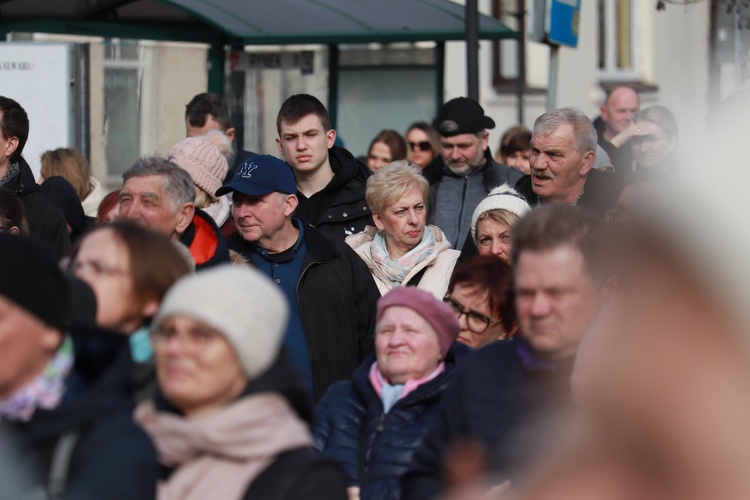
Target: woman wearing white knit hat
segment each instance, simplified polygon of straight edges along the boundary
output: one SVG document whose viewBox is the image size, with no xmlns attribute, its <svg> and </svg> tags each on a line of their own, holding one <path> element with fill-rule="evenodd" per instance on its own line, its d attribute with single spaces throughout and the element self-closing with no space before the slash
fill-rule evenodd
<svg viewBox="0 0 750 500">
<path fill-rule="evenodd" d="M 154 346 L 159 390 L 153 401 L 145 401 L 138 406 L 134 417 L 152 439 L 164 472 L 157 488 L 157 499 L 193 500 L 211 498 L 238 500 L 245 498 L 275 498 L 346 499 L 345 483 L 336 467 L 313 452 L 309 425 L 313 414 L 303 384 L 281 351 L 290 308 L 279 288 L 258 270 L 244 266 L 221 265 L 179 280 L 167 294 L 153 322 L 151 334 Z M 218 290 L 223 293 L 205 293 Z"/>
<path fill-rule="evenodd" d="M 511 236 L 511 228 L 530 208 L 525 199 L 514 189 L 504 184 L 493 189 L 484 200 L 479 203 L 472 216 L 471 229 L 471 236 L 477 248 L 479 255 L 495 255 L 510 263 Z"/>
</svg>

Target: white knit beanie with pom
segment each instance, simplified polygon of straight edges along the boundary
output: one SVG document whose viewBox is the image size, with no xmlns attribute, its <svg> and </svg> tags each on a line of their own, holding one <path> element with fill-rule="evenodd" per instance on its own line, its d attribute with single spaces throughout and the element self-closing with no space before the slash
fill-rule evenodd
<svg viewBox="0 0 750 500">
<path fill-rule="evenodd" d="M 236 266 L 225 264 L 184 277 L 177 281 L 166 295 L 152 324 L 152 328 L 157 328 L 165 318 L 175 315 L 182 315 L 199 320 L 221 332 L 231 343 L 248 377 L 252 380 L 267 370 L 278 356 L 287 327 L 289 307 L 283 294 L 271 280 L 258 270 L 245 266 Z"/>
<path fill-rule="evenodd" d="M 530 207 L 522 195 L 506 184 L 504 184 L 491 190 L 487 197 L 482 200 L 474 211 L 471 222 L 471 236 L 476 244 L 476 227 L 478 219 L 482 214 L 491 210 L 506 210 L 516 215 L 520 218 L 524 216 L 530 209 Z"/>
</svg>

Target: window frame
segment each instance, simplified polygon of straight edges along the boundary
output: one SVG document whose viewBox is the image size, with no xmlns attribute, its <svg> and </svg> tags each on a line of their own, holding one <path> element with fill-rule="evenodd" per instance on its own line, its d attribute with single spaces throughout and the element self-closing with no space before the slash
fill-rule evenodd
<svg viewBox="0 0 750 500">
<path fill-rule="evenodd" d="M 604 6 L 604 23 L 599 22 L 597 26 L 605 25 L 605 34 L 599 33 L 600 40 L 604 36 L 604 46 L 605 52 L 604 56 L 605 68 L 597 68 L 598 77 L 600 81 L 640 81 L 640 68 L 637 48 L 638 44 L 638 27 L 639 0 L 627 0 L 630 4 L 631 13 L 630 34 L 630 48 L 632 65 L 630 69 L 621 69 L 617 68 L 617 8 L 616 4 L 618 0 L 599 0 Z M 596 16 L 600 15 L 598 8 Z M 597 67 L 599 58 L 597 56 Z"/>
</svg>

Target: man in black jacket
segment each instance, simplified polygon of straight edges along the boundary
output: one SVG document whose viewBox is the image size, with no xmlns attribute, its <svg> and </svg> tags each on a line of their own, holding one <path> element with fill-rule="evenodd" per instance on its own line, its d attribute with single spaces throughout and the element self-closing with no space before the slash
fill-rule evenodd
<svg viewBox="0 0 750 500">
<path fill-rule="evenodd" d="M 32 170 L 21 155 L 28 138 L 29 130 L 29 122 L 27 114 L 18 102 L 0 95 L 0 186 L 15 192 L 22 202 L 29 229 L 29 235 L 51 249 L 57 260 L 65 256 L 70 252 L 70 239 L 63 214 L 42 193 L 33 176 Z"/>
<path fill-rule="evenodd" d="M 376 307 L 379 292 L 366 265 L 346 244 L 328 236 L 293 215 L 298 205 L 295 180 L 292 170 L 282 161 L 269 155 L 258 155 L 240 165 L 232 182 L 216 191 L 217 197 L 232 192 L 237 233 L 228 238 L 229 248 L 239 253 L 278 284 L 289 301 L 290 313 L 284 345 L 292 363 L 304 377 L 309 391 L 316 401 L 322 398 L 329 386 L 339 380 L 348 379 L 372 349 Z"/>
<path fill-rule="evenodd" d="M 522 177 L 516 184 L 515 189 L 524 196 L 531 207 L 549 203 L 562 203 L 579 206 L 591 210 L 604 218 L 607 211 L 612 208 L 619 194 L 618 182 L 611 173 L 592 169 L 596 158 L 597 135 L 592 123 L 579 108 L 566 107 L 557 109 L 542 115 L 535 121 L 531 144 L 530 165 L 532 174 Z"/>
<path fill-rule="evenodd" d="M 296 215 L 328 236 L 343 242 L 347 236 L 363 231 L 366 225 L 374 225 L 369 207 L 365 200 L 366 183 L 370 173 L 369 169 L 344 148 L 334 146 L 336 131 L 332 129 L 327 110 L 317 98 L 306 94 L 298 94 L 288 98 L 281 107 L 277 119 L 278 138 L 277 145 L 285 160 L 292 169 L 296 178 L 298 206 Z"/>
<path fill-rule="evenodd" d="M 435 499 L 447 486 L 443 469 L 457 468 L 455 455 L 451 457 L 451 448 L 461 442 L 477 443 L 486 453 L 472 463 L 487 463 L 498 485 L 508 480 L 514 481 L 545 450 L 566 432 L 559 432 L 557 419 L 567 408 L 570 398 L 569 379 L 580 340 L 594 319 L 606 295 L 609 270 L 603 257 L 607 255 L 603 230 L 604 222 L 588 211 L 564 205 L 536 208 L 515 226 L 513 256 L 517 307 L 521 339 L 495 343 L 480 350 L 465 364 L 466 368 L 449 387 L 431 427 L 402 482 L 403 499 Z"/>
<path fill-rule="evenodd" d="M 522 175 L 520 171 L 498 163 L 492 157 L 489 147 L 489 130 L 495 127 L 494 120 L 484 114 L 483 108 L 474 100 L 463 97 L 454 99 L 444 104 L 434 124 L 440 136 L 441 152 L 422 172 L 430 184 L 428 222 L 441 228 L 454 248 L 461 248 L 470 230 L 473 211 L 492 189 L 503 184 L 513 185 Z"/>
<path fill-rule="evenodd" d="M 131 359 L 128 338 L 123 335 L 70 325 L 70 318 L 79 318 L 70 303 L 71 288 L 52 256 L 35 242 L 22 236 L 0 234 L 0 337 L 0 431 L 4 438 L 2 448 L 5 454 L 13 443 L 20 459 L 12 464 L 30 473 L 25 487 L 47 492 L 41 497 L 27 493 L 15 498 L 69 498 L 146 499 L 155 498 L 158 469 L 155 450 L 145 433 L 132 420 L 133 403 L 130 390 Z"/>
</svg>

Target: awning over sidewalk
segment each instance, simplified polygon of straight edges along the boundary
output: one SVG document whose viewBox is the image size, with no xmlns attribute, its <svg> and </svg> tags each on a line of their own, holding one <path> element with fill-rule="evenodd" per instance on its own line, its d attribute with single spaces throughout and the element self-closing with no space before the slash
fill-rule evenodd
<svg viewBox="0 0 750 500">
<path fill-rule="evenodd" d="M 235 46 L 269 44 L 301 44 L 310 43 L 331 44 L 410 41 L 438 41 L 461 40 L 465 38 L 464 6 L 445 0 L 0 0 L 0 31 L 44 32 L 181 41 L 221 42 Z M 479 38 L 493 40 L 516 37 L 517 33 L 492 17 L 480 15 Z"/>
</svg>

